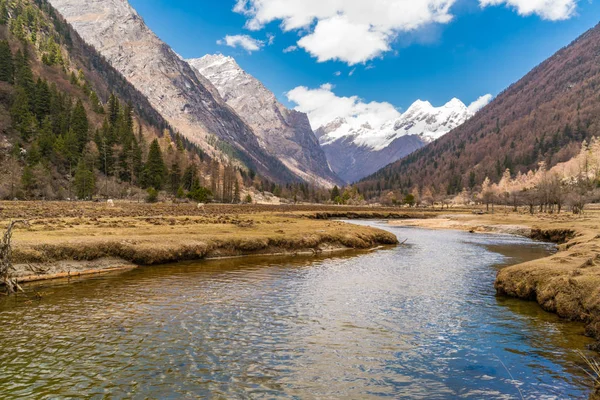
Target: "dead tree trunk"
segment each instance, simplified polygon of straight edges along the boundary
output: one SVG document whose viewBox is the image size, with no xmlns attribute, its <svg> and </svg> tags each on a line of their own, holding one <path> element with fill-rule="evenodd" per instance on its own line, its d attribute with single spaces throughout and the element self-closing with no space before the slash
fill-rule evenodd
<svg viewBox="0 0 600 400">
<path fill-rule="evenodd" d="M 12 276 L 15 270 L 12 264 L 12 245 L 11 247 L 12 231 L 17 224 L 23 224 L 27 225 L 27 221 L 12 221 L 7 228 L 0 243 L 0 280 L 5 286 L 7 294 L 12 294 L 22 290 L 18 284 L 17 279 Z"/>
</svg>

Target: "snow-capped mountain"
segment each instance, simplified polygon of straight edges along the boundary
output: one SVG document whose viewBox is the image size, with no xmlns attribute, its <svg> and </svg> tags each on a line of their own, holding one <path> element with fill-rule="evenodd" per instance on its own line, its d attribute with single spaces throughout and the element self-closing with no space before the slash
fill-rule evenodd
<svg viewBox="0 0 600 400">
<path fill-rule="evenodd" d="M 244 71 L 237 63 L 234 58 L 221 55 L 208 55 L 201 58 L 186 61 L 211 82 L 225 102 L 253 129 L 261 146 L 268 152 L 276 157 L 297 176 L 307 182 L 313 182 L 321 186 L 332 186 L 343 182 L 330 169 L 325 155 L 311 127 L 306 114 L 286 108 L 276 98 L 259 80 Z"/>
<path fill-rule="evenodd" d="M 430 102 L 418 100 L 413 104 L 398 118 L 384 123 L 379 126 L 373 126 L 368 123 L 358 124 L 354 122 L 339 118 L 317 129 L 316 133 L 332 168 L 341 178 L 348 182 L 354 182 L 375 172 L 387 165 L 438 139 L 455 128 L 461 125 L 474 115 L 464 103 L 455 98 L 440 107 L 434 107 Z"/>
</svg>

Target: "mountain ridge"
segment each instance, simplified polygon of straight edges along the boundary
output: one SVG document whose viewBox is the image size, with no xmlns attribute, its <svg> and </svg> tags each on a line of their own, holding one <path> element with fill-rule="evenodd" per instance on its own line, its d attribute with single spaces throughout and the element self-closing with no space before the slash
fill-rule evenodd
<svg viewBox="0 0 600 400">
<path fill-rule="evenodd" d="M 255 132 L 262 147 L 275 156 L 295 174 L 305 182 L 313 182 L 321 186 L 331 187 L 342 182 L 330 169 L 325 155 L 311 127 L 307 115 L 283 106 L 272 92 L 267 89 L 264 84 L 241 68 L 234 58 L 216 54 L 186 61 L 209 81 L 219 92 L 222 99 L 239 114 Z"/>
<path fill-rule="evenodd" d="M 51 4 L 56 8 L 85 40 L 94 47 L 145 96 L 167 121 L 185 137 L 205 150 L 209 155 L 239 159 L 248 167 L 278 182 L 292 182 L 298 180 L 281 162 L 261 148 L 252 129 L 221 99 L 202 76 L 196 72 L 146 26 L 143 20 L 126 0 L 89 0 L 84 4 L 76 0 L 51 0 Z"/>
<path fill-rule="evenodd" d="M 422 187 L 431 187 L 454 194 L 465 188 L 472 188 L 481 184 L 487 177 L 497 182 L 508 168 L 512 174 L 525 173 L 536 168 L 538 163 L 543 161 L 549 167 L 570 159 L 580 150 L 582 142 L 600 134 L 600 101 L 597 95 L 597 89 L 600 85 L 600 23 L 534 68 L 521 79 L 511 85 L 466 123 L 435 142 L 365 178 L 358 186 L 369 196 L 375 196 L 386 190 L 408 191 L 417 182 Z"/>
</svg>

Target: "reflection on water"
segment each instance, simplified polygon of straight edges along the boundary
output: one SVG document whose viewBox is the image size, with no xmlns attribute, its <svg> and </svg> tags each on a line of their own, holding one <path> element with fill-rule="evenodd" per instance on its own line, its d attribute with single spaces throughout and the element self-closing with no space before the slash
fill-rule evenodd
<svg viewBox="0 0 600 400">
<path fill-rule="evenodd" d="M 330 258 L 252 258 L 139 269 L 122 274 L 80 281 L 76 285 L 46 285 L 44 300 L 28 304 L 11 298 L 0 304 L 0 392 L 11 398 L 51 397 L 184 398 L 366 398 L 381 397 L 422 399 L 469 398 L 503 399 L 524 398 L 585 398 L 585 379 L 573 350 L 582 348 L 590 341 L 582 336 L 582 325 L 563 322 L 532 303 L 494 297 L 493 281 L 499 264 L 510 264 L 547 255 L 551 247 L 519 238 L 381 226 L 408 240 L 409 245 L 377 252 Z"/>
</svg>

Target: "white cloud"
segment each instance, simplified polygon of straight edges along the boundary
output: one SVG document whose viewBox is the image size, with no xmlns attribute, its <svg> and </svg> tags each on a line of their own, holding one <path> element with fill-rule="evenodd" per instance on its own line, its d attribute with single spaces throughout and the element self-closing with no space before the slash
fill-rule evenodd
<svg viewBox="0 0 600 400">
<path fill-rule="evenodd" d="M 268 33 L 267 36 L 267 42 L 268 46 L 274 45 L 272 44 L 274 43 L 276 36 L 274 34 L 270 33 Z"/>
<path fill-rule="evenodd" d="M 336 16 L 318 22 L 313 33 L 303 37 L 298 42 L 298 46 L 303 48 L 320 62 L 338 60 L 346 62 L 351 66 L 377 57 L 389 50 L 390 33 L 381 32 L 374 30 L 367 24 L 353 24 L 346 16 Z"/>
<path fill-rule="evenodd" d="M 336 71 L 334 74 L 334 76 L 338 77 L 341 76 L 342 72 L 341 74 L 341 71 Z"/>
<path fill-rule="evenodd" d="M 479 0 L 481 7 L 491 6 L 495 6 L 504 4 L 512 8 L 516 9 L 519 15 L 526 16 L 535 14 L 544 19 L 554 21 L 567 19 L 573 16 L 576 10 L 577 0 Z"/>
<path fill-rule="evenodd" d="M 349 72 L 348 76 L 351 76 L 349 77 L 353 76 L 356 71 L 356 68 L 354 68 Z"/>
<path fill-rule="evenodd" d="M 480 97 L 468 106 L 469 111 L 473 113 L 476 113 L 491 102 L 493 98 L 492 94 L 487 94 Z"/>
<path fill-rule="evenodd" d="M 288 53 L 296 51 L 298 48 L 297 46 L 293 45 L 288 47 L 283 50 L 284 53 Z"/>
<path fill-rule="evenodd" d="M 247 35 L 228 35 L 223 39 L 216 42 L 220 45 L 225 45 L 234 48 L 242 48 L 249 52 L 258 51 L 264 46 L 264 42 L 253 38 Z"/>
<path fill-rule="evenodd" d="M 297 87 L 286 94 L 289 101 L 297 104 L 296 110 L 307 113 L 314 129 L 316 129 L 333 121 L 338 118 L 344 118 L 350 125 L 358 127 L 368 123 L 373 127 L 379 127 L 386 122 L 400 117 L 401 113 L 391 104 L 386 102 L 365 102 L 357 96 L 345 97 L 340 97 L 333 93 L 334 86 L 330 84 L 324 84 L 319 88 L 313 90 L 303 86 Z"/>
<path fill-rule="evenodd" d="M 266 0 L 237 0 L 234 11 L 247 16 L 246 29 L 259 30 L 271 22 L 280 21 L 283 31 L 297 31 L 301 37 L 297 45 L 304 49 L 320 62 L 339 60 L 350 65 L 362 63 L 380 57 L 391 49 L 391 45 L 397 37 L 406 34 L 421 36 L 420 32 L 425 32 L 426 41 L 437 40 L 438 34 L 435 26 L 449 23 L 454 18 L 450 10 L 459 0 Z M 574 15 L 578 0 L 478 0 L 482 7 L 505 4 L 524 16 L 535 14 L 546 20 L 557 20 L 566 19 Z"/>
<path fill-rule="evenodd" d="M 259 30 L 272 21 L 282 21 L 281 27 L 284 31 L 299 30 L 302 37 L 297 44 L 320 61 L 340 60 L 351 65 L 362 63 L 380 56 L 390 50 L 390 45 L 398 33 L 413 31 L 433 23 L 447 23 L 453 19 L 448 9 L 458 0 L 371 0 L 367 2 L 363 0 L 237 0 L 234 11 L 246 15 L 248 19 L 246 27 L 252 30 Z"/>
</svg>

